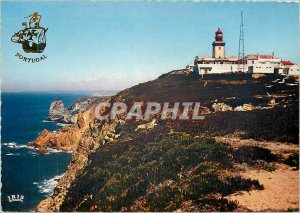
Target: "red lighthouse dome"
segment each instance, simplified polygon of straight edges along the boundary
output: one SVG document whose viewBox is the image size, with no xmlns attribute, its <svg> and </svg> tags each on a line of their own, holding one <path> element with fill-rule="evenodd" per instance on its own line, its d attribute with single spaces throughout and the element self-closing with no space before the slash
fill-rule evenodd
<svg viewBox="0 0 300 213">
<path fill-rule="evenodd" d="M 219 27 L 218 29 L 215 34 L 217 34 L 215 36 L 215 40 L 218 41 L 223 41 L 223 33 L 221 29 Z"/>
<path fill-rule="evenodd" d="M 222 34 L 222 31 L 219 27 L 218 30 L 217 29 L 216 34 Z"/>
</svg>

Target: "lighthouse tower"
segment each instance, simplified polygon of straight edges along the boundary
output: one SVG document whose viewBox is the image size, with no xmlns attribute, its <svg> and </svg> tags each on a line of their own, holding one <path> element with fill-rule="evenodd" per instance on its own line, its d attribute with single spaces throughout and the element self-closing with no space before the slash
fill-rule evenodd
<svg viewBox="0 0 300 213">
<path fill-rule="evenodd" d="M 215 34 L 215 40 L 212 44 L 213 48 L 212 57 L 215 58 L 220 59 L 224 59 L 225 57 L 225 42 L 223 40 L 223 33 L 221 29 L 219 27 Z"/>
</svg>

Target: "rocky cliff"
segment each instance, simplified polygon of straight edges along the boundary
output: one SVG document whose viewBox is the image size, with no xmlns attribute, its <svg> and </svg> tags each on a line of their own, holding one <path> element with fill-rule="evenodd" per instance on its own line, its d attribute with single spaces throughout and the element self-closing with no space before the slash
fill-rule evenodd
<svg viewBox="0 0 300 213">
<path fill-rule="evenodd" d="M 65 122 L 65 123 L 67 122 L 66 120 L 70 118 L 69 112 L 68 111 L 64 106 L 62 100 L 58 99 L 54 101 L 53 101 L 50 106 L 48 118 L 47 116 L 46 120 L 50 121 Z"/>
<path fill-rule="evenodd" d="M 253 76 L 248 74 L 208 75 L 201 78 L 190 75 L 186 70 L 179 70 L 161 76 L 156 80 L 144 83 L 125 90 L 110 98 L 109 102 L 122 101 L 129 104 L 136 100 L 144 102 L 151 101 L 161 102 L 170 101 L 200 101 L 203 105 L 206 116 L 204 121 L 175 122 L 158 120 L 152 129 L 137 128 L 141 125 L 148 125 L 148 121 L 125 121 L 122 115 L 113 120 L 99 122 L 94 116 L 94 105 L 79 113 L 77 122 L 71 127 L 63 129 L 56 133 L 44 131 L 31 145 L 41 149 L 52 148 L 68 150 L 73 150 L 72 159 L 65 175 L 60 179 L 51 196 L 41 202 L 37 207 L 36 211 L 232 211 L 239 208 L 239 204 L 225 197 L 231 194 L 244 190 L 249 191 L 255 189 L 263 190 L 263 186 L 256 180 L 242 177 L 240 173 L 244 168 L 271 170 L 276 163 L 283 163 L 293 166 L 289 158 L 293 159 L 291 151 L 285 151 L 287 155 L 272 153 L 272 150 L 251 145 L 236 147 L 226 142 L 215 141 L 215 137 L 231 137 L 255 140 L 258 144 L 262 141 L 279 141 L 298 144 L 298 83 L 293 78 L 287 79 L 285 84 L 277 83 L 283 76 L 273 75 Z"/>
<path fill-rule="evenodd" d="M 75 124 L 77 123 L 78 115 L 79 112 L 83 112 L 89 109 L 93 106 L 102 101 L 106 100 L 109 97 L 103 96 L 101 97 L 97 97 L 85 98 L 77 100 L 74 104 L 71 105 L 68 109 L 64 107 L 62 100 L 58 99 L 52 102 L 49 109 L 49 114 L 47 118 L 45 119 L 48 121 L 54 121 L 59 123 L 70 124 Z"/>
<path fill-rule="evenodd" d="M 93 110 L 99 102 L 108 100 L 108 97 L 91 97 L 93 98 L 80 99 L 75 102 L 69 109 L 64 108 L 62 100 L 56 100 L 52 102 L 50 106 L 48 120 L 65 123 L 72 124 L 71 126 L 65 126 L 57 131 L 51 132 L 44 130 L 41 133 L 36 139 L 27 145 L 39 149 L 40 153 L 45 153 L 49 148 L 54 149 L 68 151 L 74 151 L 77 147 L 81 138 L 86 130 L 90 128 L 92 124 L 94 117 Z"/>
<path fill-rule="evenodd" d="M 39 149 L 40 147 L 47 148 L 49 147 L 58 149 L 71 150 L 73 151 L 72 156 L 72 160 L 69 165 L 66 173 L 60 180 L 55 189 L 52 195 L 43 201 L 39 204 L 36 210 L 39 211 L 58 211 L 68 188 L 72 183 L 78 171 L 82 169 L 86 163 L 88 154 L 94 151 L 99 145 L 95 140 L 98 136 L 98 131 L 97 124 L 94 120 L 94 106 L 82 113 L 79 114 L 77 124 L 70 128 L 63 129 L 57 133 L 51 133 L 47 132 L 43 136 L 42 134 L 31 144 Z"/>
</svg>

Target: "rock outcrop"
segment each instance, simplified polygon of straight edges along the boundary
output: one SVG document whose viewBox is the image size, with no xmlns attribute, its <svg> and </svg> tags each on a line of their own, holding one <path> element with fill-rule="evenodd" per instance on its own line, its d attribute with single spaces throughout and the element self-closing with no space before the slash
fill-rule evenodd
<svg viewBox="0 0 300 213">
<path fill-rule="evenodd" d="M 212 113 L 211 112 L 209 108 L 207 107 L 202 107 L 200 108 L 203 115 L 207 115 Z"/>
<path fill-rule="evenodd" d="M 66 121 L 67 121 L 70 116 L 68 111 L 64 106 L 62 100 L 58 99 L 54 101 L 53 101 L 50 106 L 48 118 L 47 116 L 46 120 L 51 121 L 53 121 L 67 123 Z"/>
<path fill-rule="evenodd" d="M 65 126 L 61 129 L 56 132 L 50 132 L 46 130 L 43 130 L 39 136 L 33 141 L 28 144 L 28 146 L 31 146 L 40 150 L 54 149 L 68 151 L 72 151 L 77 148 L 77 146 L 82 135 L 88 126 L 87 124 L 88 124 L 90 117 L 90 111 L 86 111 L 88 112 L 78 114 L 78 118 L 76 124 L 70 127 L 69 126 Z"/>
<path fill-rule="evenodd" d="M 213 112 L 226 111 L 232 111 L 232 107 L 223 103 L 214 103 L 212 106 L 213 110 L 215 111 Z"/>
<path fill-rule="evenodd" d="M 256 107 L 251 104 L 244 104 L 241 106 L 236 107 L 235 106 L 234 111 L 251 111 L 257 108 L 258 107 Z"/>
<path fill-rule="evenodd" d="M 106 101 L 108 97 L 90 97 L 92 98 L 87 98 L 79 99 L 70 107 L 68 109 L 64 107 L 62 100 L 58 99 L 52 102 L 50 106 L 48 118 L 47 116 L 46 120 L 50 121 L 54 121 L 59 123 L 70 124 L 76 124 L 77 122 L 78 117 L 78 113 L 83 112 L 89 109 L 93 106 L 102 101 Z"/>
<path fill-rule="evenodd" d="M 69 110 L 71 115 L 78 114 L 76 113 L 82 112 L 90 108 L 95 104 L 96 104 L 101 101 L 105 100 L 108 97 L 92 97 L 90 98 L 86 98 L 78 99 L 75 103 L 71 105 L 68 109 Z"/>
</svg>

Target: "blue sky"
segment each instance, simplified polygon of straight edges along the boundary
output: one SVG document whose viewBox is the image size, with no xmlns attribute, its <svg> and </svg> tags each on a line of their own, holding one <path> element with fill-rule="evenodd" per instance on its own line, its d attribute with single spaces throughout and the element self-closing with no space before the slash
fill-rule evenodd
<svg viewBox="0 0 300 213">
<path fill-rule="evenodd" d="M 123 89 L 141 82 L 154 79 L 160 75 L 174 69 L 184 68 L 196 56 L 211 55 L 212 48 L 211 44 L 214 38 L 214 33 L 219 26 L 223 30 L 227 56 L 237 55 L 238 49 L 240 14 L 241 10 L 244 10 L 245 53 L 274 54 L 278 57 L 289 60 L 299 64 L 299 3 L 270 3 L 192 2 L 88 2 L 2 2 L 2 55 L 3 59 L 2 72 L 2 91 L 46 91 L 103 90 Z M 21 45 L 10 41 L 12 34 L 22 29 L 21 23 L 25 21 L 24 17 L 36 11 L 43 15 L 40 25 L 49 28 L 47 35 L 47 46 L 43 54 L 47 55 L 47 59 L 41 62 L 33 64 L 26 63 L 15 57 L 16 52 L 28 57 L 36 57 L 40 54 L 27 54 L 22 50 Z"/>
</svg>

